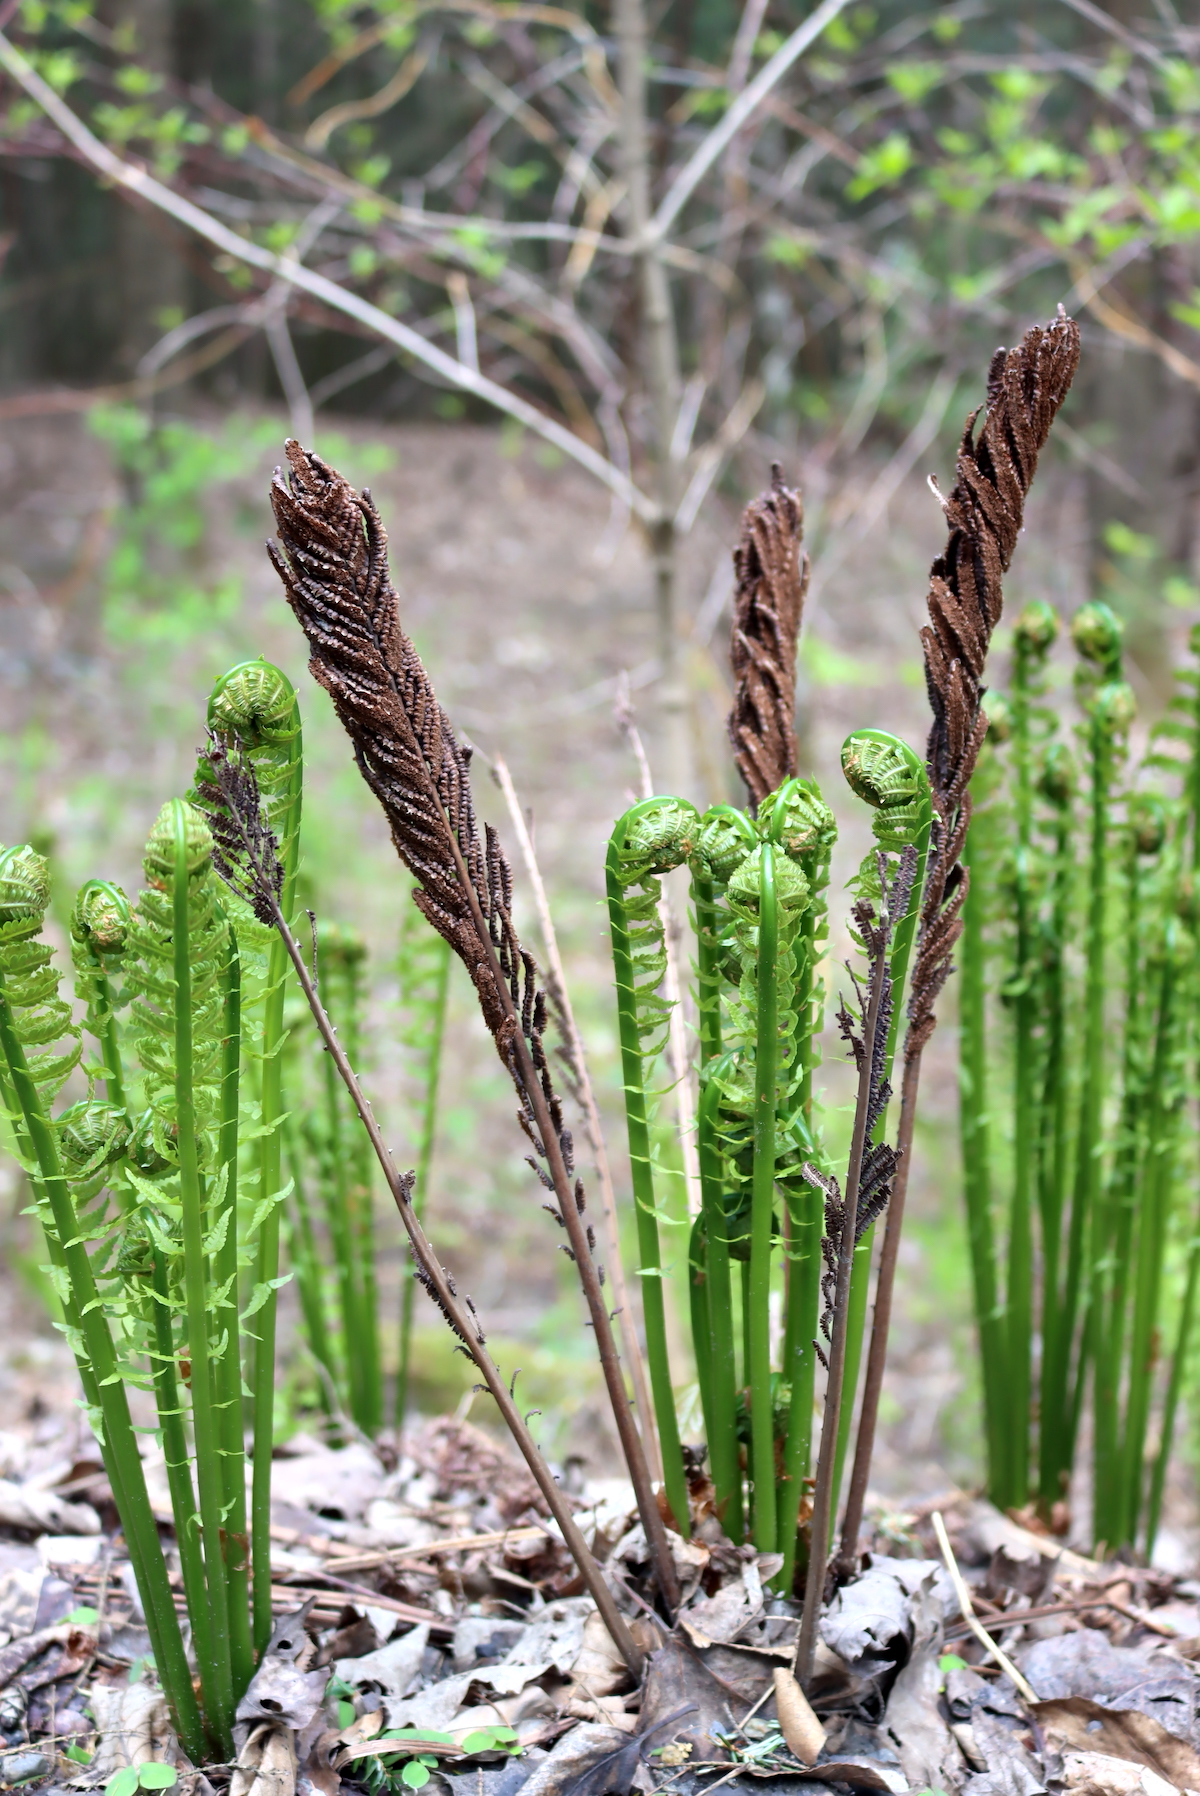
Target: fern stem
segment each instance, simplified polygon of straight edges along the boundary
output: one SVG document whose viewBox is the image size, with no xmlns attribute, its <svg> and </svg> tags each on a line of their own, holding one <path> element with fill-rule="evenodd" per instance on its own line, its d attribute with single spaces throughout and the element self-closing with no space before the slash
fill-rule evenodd
<svg viewBox="0 0 1200 1796">
<path fill-rule="evenodd" d="M 1186 1373 L 1196 1306 L 1197 1289 L 1200 1284 L 1200 1233 L 1193 1236 L 1188 1248 L 1186 1278 L 1168 1384 L 1163 1407 L 1159 1450 L 1154 1463 L 1147 1509 L 1144 1552 L 1147 1563 L 1151 1564 L 1160 1521 L 1167 1471 L 1169 1466 L 1179 1402 Z"/>
<path fill-rule="evenodd" d="M 84 1389 L 103 1417 L 103 1453 L 142 1599 L 156 1664 L 183 1746 L 195 1763 L 204 1761 L 207 1742 L 184 1648 L 117 1358 L 60 1161 L 57 1142 L 25 1058 L 7 995 L 4 975 L 0 971 L 0 1047 L 37 1166 L 71 1293 L 68 1323 L 77 1327 L 91 1375 Z"/>
<path fill-rule="evenodd" d="M 751 1426 L 751 1472 L 754 1488 L 754 1540 L 760 1551 L 776 1550 L 775 1451 L 770 1349 L 770 1296 L 774 1221 L 776 1105 L 777 1101 L 779 917 L 775 886 L 775 846 L 768 840 L 762 845 L 759 876 L 757 987 L 753 1145 L 748 1288 L 749 1315 L 747 1336 Z"/>
<path fill-rule="evenodd" d="M 228 930 L 228 959 L 223 978 L 223 1036 L 218 1159 L 224 1181 L 221 1202 L 223 1229 L 213 1260 L 213 1283 L 222 1294 L 220 1344 L 215 1366 L 215 1382 L 220 1440 L 224 1521 L 223 1536 L 229 1604 L 231 1659 L 234 1701 L 239 1701 L 255 1669 L 250 1622 L 249 1562 L 245 1476 L 245 1438 L 238 1302 L 238 1153 L 242 1022 L 240 954 L 233 929 Z"/>
<path fill-rule="evenodd" d="M 1070 1356 L 1080 1315 L 1090 1301 L 1090 1257 L 1094 1249 L 1094 1227 L 1102 1183 L 1101 1147 L 1106 1073 L 1106 960 L 1109 884 L 1108 823 L 1114 759 L 1112 734 L 1098 708 L 1093 704 L 1088 730 L 1091 817 L 1087 915 L 1083 1063 L 1063 1303 L 1055 1360 L 1045 1385 L 1043 1429 L 1049 1447 L 1051 1477 L 1060 1487 L 1073 1466 L 1076 1404 L 1069 1397 L 1071 1371 Z M 1079 1391 L 1085 1380 L 1087 1347 L 1091 1332 L 1086 1326 L 1081 1330 L 1075 1375 Z"/>
<path fill-rule="evenodd" d="M 1102 1241 L 1096 1265 L 1096 1305 L 1102 1316 L 1094 1358 L 1094 1488 L 1093 1539 L 1116 1546 L 1121 1543 L 1124 1500 L 1120 1467 L 1120 1401 L 1121 1369 L 1127 1330 L 1129 1271 L 1137 1219 L 1139 1174 L 1142 1170 L 1145 1108 L 1149 1095 L 1146 1088 L 1146 1018 L 1151 1009 L 1144 1001 L 1143 896 L 1136 832 L 1129 830 L 1126 857 L 1125 992 L 1121 1109 L 1114 1162 L 1105 1199 Z"/>
<path fill-rule="evenodd" d="M 1042 1102 L 1043 1138 L 1039 1171 L 1039 1202 L 1042 1251 L 1042 1355 L 1039 1398 L 1039 1501 L 1045 1516 L 1062 1495 L 1060 1467 L 1053 1435 L 1049 1394 L 1056 1376 L 1055 1367 L 1068 1350 L 1062 1336 L 1061 1241 L 1070 1165 L 1070 1083 L 1067 1057 L 1068 995 L 1066 948 L 1070 929 L 1074 863 L 1070 852 L 1073 820 L 1069 780 L 1057 779 L 1048 795 L 1054 805 L 1053 877 L 1043 975 L 1043 1015 L 1046 1034 Z M 994 1409 L 994 1394 L 988 1410 Z"/>
<path fill-rule="evenodd" d="M 1012 737 L 1011 762 L 1015 801 L 1015 969 L 1013 1095 L 1014 1113 L 1014 1161 L 1010 1211 L 1005 1305 L 1006 1347 L 1006 1386 L 1010 1417 L 1008 1449 L 1007 1505 L 1021 1507 L 1028 1499 L 1033 1336 L 1033 1208 L 1035 1153 L 1039 1133 L 1036 1046 L 1037 999 L 1033 981 L 1033 867 L 1031 725 L 1031 679 L 1034 657 L 1026 633 L 1018 627 L 1012 689 Z"/>
<path fill-rule="evenodd" d="M 611 837 L 606 860 L 606 882 L 618 1016 L 631 1177 L 636 1217 L 647 1359 L 659 1438 L 667 1500 L 681 1531 L 688 1531 L 687 1493 L 667 1348 L 664 1284 L 642 1054 L 638 1027 L 637 998 L 625 891 L 620 878 L 620 854 L 627 819 L 621 819 Z"/>
<path fill-rule="evenodd" d="M 232 1752 L 233 1696 L 228 1592 L 222 1543 L 223 1497 L 219 1432 L 213 1402 L 213 1367 L 210 1355 L 210 1291 L 205 1243 L 206 1194 L 199 1160 L 193 1079 L 192 992 L 190 949 L 188 832 L 185 805 L 177 799 L 172 806 L 174 861 L 172 888 L 174 1001 L 175 1103 L 183 1239 L 186 1342 L 191 1364 L 190 1382 L 199 1502 L 208 1593 L 214 1700 L 206 1703 L 211 1724 L 225 1751 Z"/>
<path fill-rule="evenodd" d="M 211 1616 L 201 1542 L 200 1522 L 191 1472 L 191 1460 L 179 1384 L 177 1355 L 173 1336 L 168 1267 L 160 1247 L 154 1242 L 151 1283 L 147 1304 L 153 1342 L 152 1375 L 185 1598 L 192 1631 L 192 1644 L 200 1674 L 205 1710 L 211 1720 L 220 1713 L 219 1675 L 212 1637 Z"/>
<path fill-rule="evenodd" d="M 1131 1544 L 1136 1540 L 1142 1500 L 1145 1447 L 1156 1358 L 1163 1268 L 1174 1185 L 1178 1133 L 1183 1111 L 1183 1094 L 1172 1068 L 1178 1056 L 1179 1009 L 1183 983 L 1180 961 L 1180 931 L 1175 918 L 1169 918 L 1165 934 L 1158 991 L 1155 1051 L 1151 1074 L 1144 1189 L 1139 1207 L 1133 1316 L 1130 1333 L 1129 1375 L 1124 1444 L 1124 1499 L 1118 1544 Z"/>
<path fill-rule="evenodd" d="M 332 1421 L 334 1411 L 331 1393 L 338 1389 L 338 1374 L 325 1316 L 323 1271 L 317 1248 L 303 1157 L 292 1118 L 284 1119 L 282 1132 L 285 1161 L 293 1190 L 293 1209 L 287 1220 L 289 1262 L 295 1270 L 297 1289 L 309 1350 L 326 1376 L 318 1378 L 321 1406 Z"/>
<path fill-rule="evenodd" d="M 729 1539 L 741 1542 L 744 1528 L 742 1490 L 737 1431 L 737 1396 L 732 1291 L 721 1160 L 718 1144 L 720 1086 L 712 1077 L 701 1082 L 698 1143 L 701 1186 L 706 1306 L 698 1315 L 693 1311 L 693 1336 L 699 1366 L 702 1344 L 696 1329 L 697 1320 L 704 1330 L 704 1355 L 707 1365 L 706 1434 L 718 1516 Z"/>
<path fill-rule="evenodd" d="M 989 1114 L 984 899 L 986 883 L 981 824 L 978 814 L 970 826 L 963 859 L 974 872 L 964 910 L 964 929 L 960 947 L 960 1134 L 968 1236 L 983 1386 L 989 1493 L 999 1504 L 1010 1487 L 1005 1371 L 1007 1335 L 999 1305 L 991 1188 L 991 1119 Z"/>
</svg>

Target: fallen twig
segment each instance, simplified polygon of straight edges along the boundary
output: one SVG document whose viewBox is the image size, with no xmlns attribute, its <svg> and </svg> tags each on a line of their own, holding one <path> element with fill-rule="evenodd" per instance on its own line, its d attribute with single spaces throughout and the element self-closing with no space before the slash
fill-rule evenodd
<svg viewBox="0 0 1200 1796">
<path fill-rule="evenodd" d="M 941 1513 L 935 1510 L 931 1519 L 941 1552 L 960 1604 L 963 1620 L 979 1642 L 1007 1675 L 1025 1700 L 1032 1703 L 1039 1700 L 1032 1687 L 979 1621 L 975 1613 L 971 1594 L 955 1558 Z"/>
</svg>

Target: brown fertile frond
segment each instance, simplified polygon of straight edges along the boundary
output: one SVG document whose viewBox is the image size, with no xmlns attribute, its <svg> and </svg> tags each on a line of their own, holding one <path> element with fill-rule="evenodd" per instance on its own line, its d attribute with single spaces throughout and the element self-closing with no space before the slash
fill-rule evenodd
<svg viewBox="0 0 1200 1796">
<path fill-rule="evenodd" d="M 968 877 L 960 858 L 970 818 L 969 784 L 986 729 L 982 678 L 991 638 L 1003 608 L 1002 578 L 1008 571 L 1022 525 L 1025 499 L 1055 416 L 1072 382 L 1079 361 L 1080 329 L 1061 309 L 1049 327 L 1031 327 L 1017 349 L 998 349 L 990 365 L 983 425 L 976 434 L 977 410 L 968 419 L 958 453 L 956 485 L 942 502 L 949 529 L 945 551 L 932 564 L 928 600 L 929 623 L 922 631 L 927 689 L 933 717 L 926 753 L 935 814 L 915 967 L 912 978 L 905 1058 L 918 1057 L 935 1026 L 935 1002 L 952 968 L 951 955 L 961 931 Z"/>
<path fill-rule="evenodd" d="M 734 562 L 737 580 L 731 647 L 735 694 L 727 725 L 737 765 L 750 796 L 752 809 L 798 770 L 795 719 L 796 654 L 803 606 L 809 579 L 809 559 L 803 552 L 803 508 L 799 493 L 786 487 L 779 464 L 772 465 L 772 488 L 746 507 Z"/>
<path fill-rule="evenodd" d="M 542 1044 L 546 1010 L 532 957 L 522 948 L 511 918 L 512 874 L 498 838 L 489 826 L 479 838 L 469 775 L 469 752 L 460 743 L 399 617 L 399 601 L 389 575 L 386 532 L 368 491 L 360 494 L 319 456 L 288 440 L 288 477 L 277 469 L 270 493 L 280 541 L 267 549 L 310 646 L 312 675 L 328 692 L 352 743 L 358 767 L 384 810 L 398 854 L 419 884 L 412 897 L 420 911 L 461 958 L 476 988 L 483 1016 L 520 1096 L 520 1120 L 540 1161 L 545 1154 L 516 1046 L 516 1031 L 522 1034 L 569 1172 L 572 1152 Z"/>
<path fill-rule="evenodd" d="M 210 731 L 209 748 L 197 767 L 196 802 L 206 815 L 213 837 L 213 865 L 221 879 L 250 906 L 259 922 L 273 928 L 278 918 L 285 871 L 279 856 L 277 839 L 266 821 L 255 769 L 246 754 L 224 737 Z"/>
</svg>

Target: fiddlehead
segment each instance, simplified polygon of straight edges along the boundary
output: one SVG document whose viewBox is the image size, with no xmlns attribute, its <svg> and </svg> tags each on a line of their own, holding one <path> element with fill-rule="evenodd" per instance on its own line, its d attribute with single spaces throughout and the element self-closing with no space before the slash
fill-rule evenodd
<svg viewBox="0 0 1200 1796">
<path fill-rule="evenodd" d="M 25 1054 L 27 1069 L 43 1105 L 52 1101 L 80 1059 L 80 1031 L 73 1025 L 70 1006 L 59 995 L 60 975 L 54 965 L 51 947 L 39 939 L 50 897 L 49 863 L 26 845 L 0 850 L 0 966 L 16 1035 Z"/>
<path fill-rule="evenodd" d="M 119 886 L 99 880 L 90 880 L 79 890 L 72 915 L 70 933 L 76 995 L 85 1005 L 84 1029 L 100 1044 L 102 1058 L 96 1070 L 105 1081 L 109 1098 L 120 1107 L 125 1104 L 124 1077 L 115 1015 L 124 997 L 114 989 L 113 977 L 128 948 L 131 913 L 128 899 Z"/>
<path fill-rule="evenodd" d="M 128 984 L 134 994 L 133 1027 L 136 1053 L 144 1073 L 156 1151 L 169 1162 L 178 1163 L 177 1014 L 175 911 L 177 809 L 185 832 L 187 952 L 191 969 L 191 1085 L 201 1162 L 210 1162 L 220 1110 L 223 1015 L 222 976 L 229 953 L 228 930 L 221 911 L 222 890 L 212 867 L 212 835 L 200 811 L 180 800 L 165 804 L 147 842 L 143 865 L 147 883 L 132 914 L 128 942 Z"/>
</svg>

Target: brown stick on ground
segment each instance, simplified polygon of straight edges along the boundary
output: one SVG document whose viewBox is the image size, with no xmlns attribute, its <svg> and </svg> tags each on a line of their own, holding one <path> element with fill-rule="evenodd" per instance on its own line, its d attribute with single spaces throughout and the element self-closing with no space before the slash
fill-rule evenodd
<svg viewBox="0 0 1200 1796">
<path fill-rule="evenodd" d="M 397 852 L 419 884 L 412 897 L 422 913 L 462 959 L 476 989 L 482 1013 L 519 1098 L 518 1120 L 532 1147 L 531 1163 L 556 1205 L 588 1307 L 611 1407 L 662 1596 L 673 1613 L 679 1602 L 678 1580 L 620 1365 L 582 1183 L 574 1174 L 573 1149 L 542 1041 L 547 1013 L 535 963 L 518 938 L 511 916 L 512 874 L 498 838 L 490 828 L 478 839 L 468 758 L 399 619 L 399 601 L 389 577 L 384 527 L 368 493 L 359 494 L 333 469 L 292 439 L 286 445 L 291 478 L 277 471 L 271 493 L 280 542 L 268 551 L 310 644 L 310 672 L 329 692 L 362 774 L 384 810 Z"/>
<path fill-rule="evenodd" d="M 985 419 L 976 437 L 977 411 L 969 418 L 958 453 L 956 485 L 943 504 L 949 528 L 946 549 L 932 565 L 928 601 L 929 623 L 922 631 L 927 686 L 933 717 L 926 753 L 934 807 L 933 833 L 909 1003 L 899 1129 L 900 1160 L 885 1227 L 855 1457 L 847 1501 L 840 1558 L 848 1566 L 857 1553 L 883 1380 L 895 1276 L 906 1195 L 923 1049 L 936 1027 L 935 1001 L 952 969 L 952 952 L 959 937 L 970 874 L 960 861 L 971 812 L 969 785 L 986 728 L 982 678 L 991 637 L 1003 609 L 1002 579 L 1009 569 L 1023 520 L 1025 498 L 1056 414 L 1071 384 L 1079 359 L 1079 327 L 1060 310 L 1053 324 L 1029 330 L 1018 349 L 997 351 L 989 370 Z"/>
<path fill-rule="evenodd" d="M 809 562 L 803 551 L 803 510 L 799 494 L 786 487 L 779 464 L 772 466 L 772 488 L 750 504 L 743 514 L 742 535 L 733 557 L 737 579 L 731 646 L 731 663 L 736 685 L 728 729 L 737 765 L 750 796 L 752 809 L 798 770 L 795 719 L 796 655 L 801 618 L 809 577 Z"/>
</svg>

